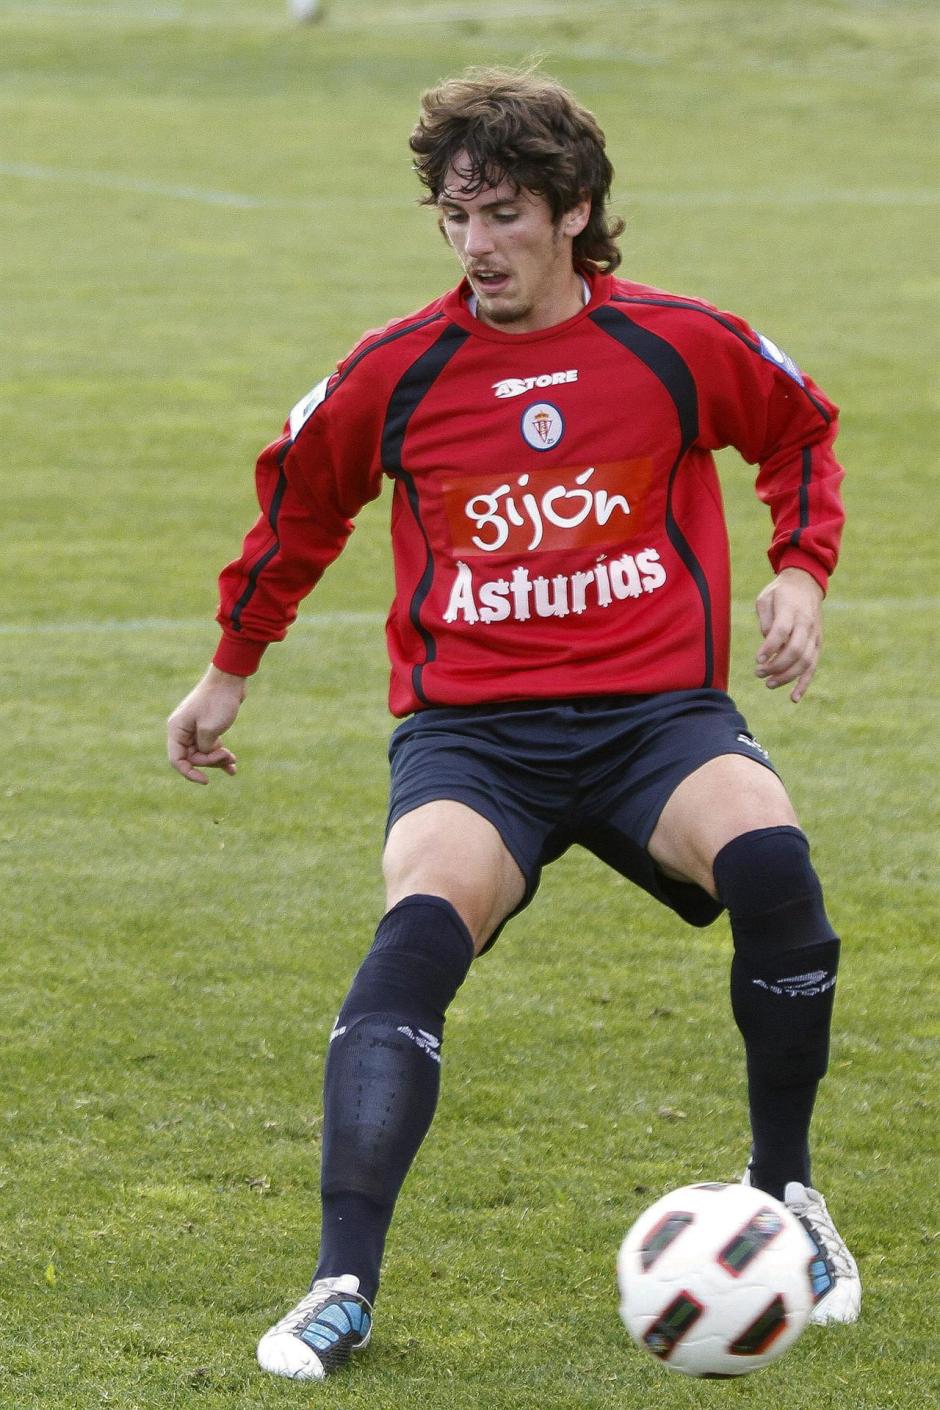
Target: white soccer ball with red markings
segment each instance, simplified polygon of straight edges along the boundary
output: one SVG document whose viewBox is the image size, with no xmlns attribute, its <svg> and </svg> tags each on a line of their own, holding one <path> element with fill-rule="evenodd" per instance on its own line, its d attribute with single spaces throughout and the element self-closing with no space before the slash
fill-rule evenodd
<svg viewBox="0 0 940 1410">
<path fill-rule="evenodd" d="M 810 1268 L 818 1252 L 804 1227 L 785 1205 L 758 1189 L 738 1184 L 691 1185 L 671 1192 L 648 1208 L 630 1229 L 621 1246 L 617 1266 L 622 1318 L 634 1342 L 669 1368 L 699 1378 L 740 1376 L 771 1363 L 793 1344 L 807 1324 L 814 1300 Z"/>
</svg>

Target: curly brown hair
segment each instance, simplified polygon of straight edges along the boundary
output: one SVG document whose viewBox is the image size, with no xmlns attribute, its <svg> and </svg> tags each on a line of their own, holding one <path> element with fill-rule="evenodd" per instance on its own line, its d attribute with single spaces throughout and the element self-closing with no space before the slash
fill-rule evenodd
<svg viewBox="0 0 940 1410">
<path fill-rule="evenodd" d="M 573 241 L 574 260 L 611 272 L 622 260 L 616 241 L 623 231 L 624 222 L 607 214 L 606 205 L 614 172 L 605 150 L 605 136 L 593 114 L 581 107 L 561 84 L 530 69 L 471 68 L 459 77 L 453 77 L 428 90 L 421 98 L 421 114 L 409 141 L 416 173 L 429 192 L 422 203 L 432 205 L 440 199 L 447 173 L 458 154 L 464 153 L 469 174 L 463 188 L 471 194 L 507 179 L 517 190 L 523 188 L 547 200 L 554 222 L 588 195 L 592 204 L 588 225 Z"/>
</svg>

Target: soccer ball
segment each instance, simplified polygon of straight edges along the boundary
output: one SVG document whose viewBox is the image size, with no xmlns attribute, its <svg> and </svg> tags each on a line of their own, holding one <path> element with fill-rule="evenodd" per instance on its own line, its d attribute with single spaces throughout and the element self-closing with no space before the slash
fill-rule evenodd
<svg viewBox="0 0 940 1410">
<path fill-rule="evenodd" d="M 738 1184 L 707 1183 L 679 1188 L 650 1206 L 630 1229 L 620 1248 L 617 1266 L 622 1318 L 635 1343 L 672 1369 L 698 1377 L 733 1377 L 767 1366 L 794 1342 L 807 1324 L 814 1300 L 810 1266 L 818 1251 L 801 1223 L 782 1203 L 758 1189 Z"/>
<path fill-rule="evenodd" d="M 302 22 L 314 22 L 322 18 L 323 13 L 321 0 L 288 0 L 288 5 L 291 16 L 296 20 Z"/>
</svg>

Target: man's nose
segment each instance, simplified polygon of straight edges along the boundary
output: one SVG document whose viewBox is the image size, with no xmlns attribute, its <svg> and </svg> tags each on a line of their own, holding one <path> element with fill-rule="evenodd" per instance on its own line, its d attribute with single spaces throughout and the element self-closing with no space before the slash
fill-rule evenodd
<svg viewBox="0 0 940 1410">
<path fill-rule="evenodd" d="M 488 222 L 481 217 L 472 216 L 468 218 L 465 249 L 468 256 L 477 259 L 492 252 L 494 245 Z"/>
</svg>

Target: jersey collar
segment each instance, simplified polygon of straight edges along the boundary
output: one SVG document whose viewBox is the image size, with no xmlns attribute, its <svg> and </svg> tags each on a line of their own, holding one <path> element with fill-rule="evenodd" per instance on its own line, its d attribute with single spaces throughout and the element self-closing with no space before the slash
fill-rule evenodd
<svg viewBox="0 0 940 1410">
<path fill-rule="evenodd" d="M 570 318 L 552 326 L 527 333 L 510 333 L 482 322 L 475 314 L 469 303 L 474 297 L 469 281 L 465 279 L 444 297 L 443 310 L 451 320 L 478 337 L 490 341 L 513 345 L 550 339 L 561 333 L 571 329 L 608 298 L 611 290 L 612 276 L 585 267 L 578 270 L 587 296 L 582 308 Z"/>
</svg>

